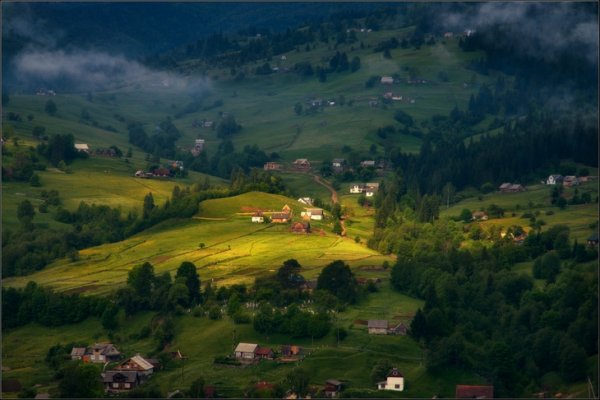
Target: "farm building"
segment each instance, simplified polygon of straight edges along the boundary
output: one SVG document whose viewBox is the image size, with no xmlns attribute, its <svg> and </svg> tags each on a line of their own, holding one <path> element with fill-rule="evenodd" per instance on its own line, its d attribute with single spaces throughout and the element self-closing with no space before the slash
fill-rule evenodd
<svg viewBox="0 0 600 400">
<path fill-rule="evenodd" d="M 90 150 L 88 144 L 80 143 L 75 143 L 74 146 L 77 151 L 80 152 L 88 153 L 89 155 Z"/>
<path fill-rule="evenodd" d="M 342 158 L 336 158 L 332 160 L 332 168 L 334 173 L 340 173 L 344 172 L 346 165 L 346 160 Z"/>
<path fill-rule="evenodd" d="M 256 358 L 263 359 L 272 359 L 274 358 L 274 354 L 271 348 L 265 347 L 261 347 L 259 346 L 255 351 Z"/>
<path fill-rule="evenodd" d="M 343 383 L 341 381 L 334 379 L 330 379 L 325 382 L 324 394 L 326 398 L 333 398 L 338 396 L 341 391 L 343 387 Z"/>
<path fill-rule="evenodd" d="M 114 369 L 118 371 L 137 371 L 140 375 L 147 376 L 151 375 L 154 371 L 155 366 L 148 360 L 138 354 L 122 362 L 117 366 Z"/>
<path fill-rule="evenodd" d="M 252 215 L 251 220 L 254 223 L 263 223 L 264 221 L 264 219 L 262 211 L 259 211 Z"/>
<path fill-rule="evenodd" d="M 71 353 L 70 353 L 72 361 L 73 360 L 82 360 L 84 356 L 86 353 L 86 348 L 84 347 L 73 347 Z"/>
<path fill-rule="evenodd" d="M 308 206 L 312 206 L 314 201 L 312 198 L 308 197 L 302 197 L 297 200 L 297 201 Z"/>
<path fill-rule="evenodd" d="M 388 321 L 386 320 L 368 320 L 368 333 L 371 334 L 381 334 L 386 335 L 388 332 Z"/>
<path fill-rule="evenodd" d="M 375 166 L 375 161 L 373 160 L 365 160 L 360 162 L 360 166 L 364 168 L 374 168 Z"/>
<path fill-rule="evenodd" d="M 239 343 L 235 350 L 235 356 L 237 359 L 248 360 L 254 360 L 256 357 L 256 351 L 258 347 L 258 344 L 248 343 Z"/>
<path fill-rule="evenodd" d="M 505 193 L 512 193 L 521 192 L 525 190 L 525 189 L 522 185 L 518 184 L 507 183 L 503 183 L 499 188 L 500 192 Z"/>
<path fill-rule="evenodd" d="M 311 166 L 310 162 L 306 159 L 296 159 L 293 163 L 293 167 L 295 170 L 302 171 L 306 171 L 310 170 Z"/>
<path fill-rule="evenodd" d="M 350 189 L 350 193 L 354 194 L 358 194 L 362 193 L 364 189 L 364 185 L 360 184 L 351 184 Z"/>
<path fill-rule="evenodd" d="M 391 372 L 388 375 L 386 381 L 382 381 L 377 383 L 378 390 L 385 390 L 404 391 L 404 376 L 399 372 L 397 368 L 393 368 Z"/>
<path fill-rule="evenodd" d="M 563 180 L 563 186 L 568 187 L 576 186 L 580 183 L 578 178 L 575 176 L 565 176 Z"/>
<path fill-rule="evenodd" d="M 477 221 L 484 221 L 488 220 L 489 217 L 488 216 L 485 212 L 481 211 L 476 211 L 472 213 L 472 220 Z"/>
<path fill-rule="evenodd" d="M 290 214 L 288 213 L 278 212 L 280 213 L 273 213 L 271 216 L 271 222 L 274 223 L 285 223 L 289 222 L 290 218 Z"/>
<path fill-rule="evenodd" d="M 408 331 L 408 327 L 403 323 L 400 323 L 394 327 L 389 328 L 388 330 L 388 334 L 393 335 L 406 335 Z"/>
<path fill-rule="evenodd" d="M 302 349 L 300 346 L 292 345 L 283 345 L 281 348 L 281 355 L 285 357 L 300 356 L 302 353 Z"/>
<path fill-rule="evenodd" d="M 306 233 L 304 234 L 310 233 L 310 223 L 296 222 L 294 223 L 293 223 L 290 229 L 293 233 Z"/>
<path fill-rule="evenodd" d="M 264 170 L 281 170 L 282 168 L 282 164 L 274 162 L 268 162 L 264 164 Z"/>
<path fill-rule="evenodd" d="M 95 344 L 89 348 L 86 352 L 86 356 L 89 356 L 88 360 L 93 363 L 104 363 L 108 361 L 113 361 L 118 360 L 121 356 L 121 354 L 113 344 L 109 343 L 102 343 L 98 344 Z"/>
<path fill-rule="evenodd" d="M 127 392 L 139 386 L 142 382 L 142 378 L 137 371 L 107 371 L 101 374 L 102 380 L 104 384 L 106 392 L 111 393 Z"/>
<path fill-rule="evenodd" d="M 587 238 L 587 244 L 590 246 L 598 246 L 599 242 L 599 238 L 598 233 L 594 233 Z"/>
<path fill-rule="evenodd" d="M 382 76 L 380 81 L 382 85 L 383 84 L 393 84 L 394 82 L 394 81 L 393 77 L 389 76 Z"/>
<path fill-rule="evenodd" d="M 563 177 L 562 175 L 554 174 L 552 175 L 551 175 L 547 178 L 546 183 L 548 185 L 552 185 L 561 184 L 563 181 Z"/>
<path fill-rule="evenodd" d="M 489 386 L 463 385 L 456 385 L 456 389 L 455 398 L 470 398 L 485 399 L 489 399 L 493 398 L 493 386 Z"/>
<path fill-rule="evenodd" d="M 301 217 L 306 220 L 323 220 L 323 210 L 318 208 L 308 208 L 310 209 L 306 209 L 306 211 L 301 212 Z"/>
</svg>

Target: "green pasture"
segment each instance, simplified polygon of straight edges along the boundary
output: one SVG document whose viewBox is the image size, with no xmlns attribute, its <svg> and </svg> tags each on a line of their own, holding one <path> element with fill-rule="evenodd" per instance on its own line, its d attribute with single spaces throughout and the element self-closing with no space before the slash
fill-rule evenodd
<svg viewBox="0 0 600 400">
<path fill-rule="evenodd" d="M 227 198 L 207 200 L 201 203 L 199 217 L 210 218 L 226 218 L 240 214 L 246 215 L 248 220 L 254 212 L 261 210 L 266 213 L 275 212 L 281 212 L 283 207 L 287 205 L 292 209 L 293 213 L 296 217 L 300 217 L 300 213 L 305 209 L 305 205 L 287 197 L 280 195 L 271 194 L 260 192 L 250 192 Z"/>
<path fill-rule="evenodd" d="M 589 226 L 598 220 L 598 207 L 595 203 L 580 205 L 568 205 L 563 211 L 550 203 L 551 186 L 538 184 L 536 185 L 526 186 L 526 191 L 518 193 L 502 193 L 496 192 L 481 196 L 481 201 L 476 197 L 468 198 L 453 205 L 449 208 L 442 208 L 439 216 L 446 217 L 458 216 L 463 209 L 468 209 L 472 211 L 484 210 L 493 203 L 505 209 L 504 218 L 494 218 L 478 223 L 484 228 L 494 225 L 507 228 L 513 225 L 519 225 L 528 230 L 530 223 L 529 218 L 522 218 L 523 214 L 529 213 L 535 215 L 537 219 L 542 220 L 546 223 L 542 230 L 554 225 L 563 224 L 569 226 L 572 238 L 582 242 L 595 231 Z M 577 189 L 579 193 L 590 192 L 593 201 L 598 195 L 597 181 L 580 185 Z M 568 199 L 573 195 L 575 188 L 565 188 L 564 195 Z M 551 215 L 546 215 L 548 211 L 552 211 Z"/>
<path fill-rule="evenodd" d="M 250 215 L 223 221 L 198 219 L 160 225 L 121 242 L 80 250 L 78 261 L 59 260 L 37 273 L 23 277 L 6 278 L 4 285 L 22 287 L 31 280 L 43 285 L 47 285 L 61 291 L 88 291 L 92 293 L 106 293 L 125 282 L 128 270 L 147 261 L 153 264 L 157 273 L 169 271 L 172 275 L 183 261 L 191 261 L 196 265 L 202 280 L 210 279 L 225 285 L 236 283 L 252 283 L 255 277 L 276 270 L 287 259 L 296 258 L 303 267 L 303 274 L 308 278 L 314 278 L 325 265 L 340 258 L 354 268 L 367 265 L 379 265 L 392 259 L 356 243 L 352 239 L 338 237 L 330 232 L 324 222 L 321 230 L 316 223 L 311 234 L 292 234 L 287 224 L 255 224 L 250 221 Z"/>
</svg>

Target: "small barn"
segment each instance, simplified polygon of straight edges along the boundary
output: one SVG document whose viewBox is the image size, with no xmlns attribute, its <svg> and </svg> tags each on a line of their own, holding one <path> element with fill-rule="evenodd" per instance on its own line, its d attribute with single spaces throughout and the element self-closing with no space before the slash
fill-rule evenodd
<svg viewBox="0 0 600 400">
<path fill-rule="evenodd" d="M 235 356 L 237 359 L 248 360 L 254 360 L 256 357 L 256 351 L 258 347 L 258 344 L 248 343 L 239 343 L 235 350 Z"/>
<path fill-rule="evenodd" d="M 387 335 L 388 331 L 388 321 L 386 320 L 368 320 L 368 333 L 371 334 L 380 334 Z"/>
</svg>

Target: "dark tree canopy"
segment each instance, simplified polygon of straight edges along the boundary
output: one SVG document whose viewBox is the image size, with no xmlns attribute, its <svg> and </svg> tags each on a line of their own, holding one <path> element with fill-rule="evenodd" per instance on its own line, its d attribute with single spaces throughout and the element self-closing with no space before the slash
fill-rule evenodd
<svg viewBox="0 0 600 400">
<path fill-rule="evenodd" d="M 189 292 L 189 296 L 191 304 L 196 304 L 200 303 L 201 298 L 200 289 L 201 282 L 195 266 L 192 262 L 184 261 L 180 266 L 177 271 L 175 278 L 176 281 L 180 280 L 184 283 L 187 288 Z"/>
<path fill-rule="evenodd" d="M 319 276 L 317 283 L 317 289 L 327 290 L 344 302 L 353 303 L 356 301 L 357 293 L 357 283 L 354 275 L 347 264 L 340 260 L 338 260 L 329 264 L 324 268 Z"/>
</svg>

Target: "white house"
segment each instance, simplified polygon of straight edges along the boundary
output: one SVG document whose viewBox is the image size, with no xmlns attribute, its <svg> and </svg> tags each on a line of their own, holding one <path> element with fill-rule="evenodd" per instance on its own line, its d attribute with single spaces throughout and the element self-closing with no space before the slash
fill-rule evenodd
<svg viewBox="0 0 600 400">
<path fill-rule="evenodd" d="M 255 354 L 259 344 L 245 343 L 239 343 L 235 350 L 235 357 L 238 359 L 250 360 L 254 360 L 256 356 Z"/>
<path fill-rule="evenodd" d="M 350 187 L 350 193 L 355 194 L 359 194 L 363 192 L 364 186 L 361 184 L 352 184 Z"/>
<path fill-rule="evenodd" d="M 262 212 L 258 212 L 252 215 L 252 222 L 255 223 L 264 223 L 264 219 L 263 214 Z"/>
<path fill-rule="evenodd" d="M 79 152 L 82 152 L 89 153 L 89 149 L 90 151 L 88 144 L 80 143 L 75 143 L 74 145 L 75 149 Z"/>
<path fill-rule="evenodd" d="M 563 182 L 563 177 L 564 176 L 555 174 L 556 175 L 550 175 L 546 181 L 546 184 L 549 185 L 554 185 L 559 184 Z"/>
<path fill-rule="evenodd" d="M 307 212 L 310 213 L 310 219 L 313 220 L 322 220 L 323 218 L 323 209 L 313 208 L 311 209 L 307 209 Z"/>
<path fill-rule="evenodd" d="M 397 368 L 393 368 L 391 372 L 388 375 L 386 381 L 382 381 L 377 383 L 378 390 L 385 390 L 404 391 L 404 379 L 403 375 L 399 372 Z"/>
</svg>

